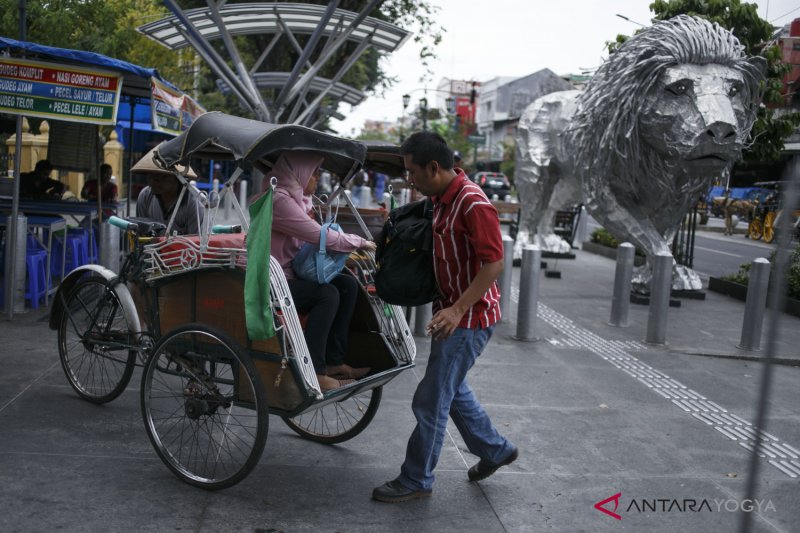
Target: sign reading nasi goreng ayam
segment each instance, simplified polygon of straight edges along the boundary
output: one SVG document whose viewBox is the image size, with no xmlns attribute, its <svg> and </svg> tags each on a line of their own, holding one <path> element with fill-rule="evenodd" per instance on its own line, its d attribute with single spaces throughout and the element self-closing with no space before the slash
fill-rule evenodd
<svg viewBox="0 0 800 533">
<path fill-rule="evenodd" d="M 122 83 L 122 76 L 115 73 L 98 69 L 63 65 L 39 61 L 13 58 L 0 58 L 0 112 L 30 116 L 104 125 L 111 125 L 115 124 Z"/>
</svg>

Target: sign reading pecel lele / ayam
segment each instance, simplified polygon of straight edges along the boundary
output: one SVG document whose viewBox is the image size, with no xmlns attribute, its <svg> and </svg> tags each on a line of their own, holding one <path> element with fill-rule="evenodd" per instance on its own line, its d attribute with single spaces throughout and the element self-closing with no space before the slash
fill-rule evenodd
<svg viewBox="0 0 800 533">
<path fill-rule="evenodd" d="M 103 125 L 111 125 L 115 123 L 123 76 L 107 71 L 31 60 L 11 58 L 0 58 L 0 112 Z"/>
</svg>

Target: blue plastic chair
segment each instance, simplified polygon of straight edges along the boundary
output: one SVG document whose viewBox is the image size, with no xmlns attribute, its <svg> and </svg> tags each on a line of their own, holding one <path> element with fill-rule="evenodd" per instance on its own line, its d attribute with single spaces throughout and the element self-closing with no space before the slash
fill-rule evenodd
<svg viewBox="0 0 800 533">
<path fill-rule="evenodd" d="M 81 266 L 90 263 L 88 253 L 87 244 L 87 240 L 84 235 L 78 234 L 67 234 L 66 236 L 54 238 L 51 265 L 51 274 L 55 276 L 61 276 L 62 258 L 66 241 L 66 258 L 64 266 L 64 275 Z"/>
<path fill-rule="evenodd" d="M 27 283 L 25 298 L 30 302 L 31 308 L 36 309 L 39 307 L 41 299 L 46 296 L 48 290 L 46 273 L 47 255 L 46 251 L 42 250 L 29 250 L 26 253 Z"/>
<path fill-rule="evenodd" d="M 96 239 L 96 231 L 91 231 L 86 228 L 81 227 L 79 228 L 72 228 L 68 229 L 68 234 L 74 236 L 79 236 L 83 239 L 87 253 L 87 261 L 83 264 L 92 263 L 98 263 L 98 249 Z"/>
</svg>

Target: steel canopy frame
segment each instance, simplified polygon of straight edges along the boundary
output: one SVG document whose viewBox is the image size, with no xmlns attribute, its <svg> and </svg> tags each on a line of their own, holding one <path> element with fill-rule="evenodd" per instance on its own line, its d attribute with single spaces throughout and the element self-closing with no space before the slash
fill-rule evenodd
<svg viewBox="0 0 800 533">
<path fill-rule="evenodd" d="M 308 92 L 315 93 L 319 93 L 328 90 L 330 95 L 337 100 L 352 105 L 357 105 L 363 101 L 366 97 L 365 93 L 351 86 L 338 82 L 335 83 L 327 78 L 315 77 L 309 85 Z M 258 89 L 277 89 L 286 85 L 290 73 L 280 72 L 258 72 L 251 75 Z M 231 92 L 230 87 L 221 79 L 217 81 L 217 86 L 223 94 L 227 94 Z"/>
<path fill-rule="evenodd" d="M 262 120 L 310 125 L 316 125 L 335 112 L 341 101 L 354 105 L 363 100 L 364 94 L 338 82 L 370 45 L 383 52 L 392 52 L 402 46 L 409 36 L 408 32 L 392 24 L 368 16 L 383 0 L 371 0 L 360 13 L 335 8 L 340 0 L 330 0 L 327 6 L 297 3 L 241 3 L 226 5 L 226 0 L 206 0 L 208 7 L 183 11 L 174 0 L 163 0 L 174 15 L 139 27 L 138 31 L 173 51 L 191 45 L 209 65 L 219 78 L 218 84 L 233 92 L 242 103 Z M 298 59 L 290 73 L 269 73 L 257 71 L 281 37 L 285 37 L 298 54 Z M 275 34 L 267 46 L 249 69 L 243 63 L 232 36 Z M 317 77 L 319 70 L 347 41 L 359 44 L 331 80 Z M 209 42 L 220 38 L 235 70 L 235 74 Z M 259 88 L 281 89 L 269 107 L 264 101 Z M 309 60 L 323 38 L 325 43 L 314 63 Z M 298 43 L 296 35 L 311 35 L 304 48 Z M 334 102 L 330 107 L 321 104 L 326 96 Z M 309 93 L 317 95 L 312 101 L 308 101 Z M 274 84 L 279 79 L 283 82 L 279 87 Z M 271 80 L 266 86 L 263 79 Z"/>
</svg>

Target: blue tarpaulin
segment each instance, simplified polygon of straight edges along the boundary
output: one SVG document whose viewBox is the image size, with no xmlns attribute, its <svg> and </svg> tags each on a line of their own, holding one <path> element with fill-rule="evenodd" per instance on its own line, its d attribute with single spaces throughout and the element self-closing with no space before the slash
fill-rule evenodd
<svg viewBox="0 0 800 533">
<path fill-rule="evenodd" d="M 160 81 L 177 90 L 174 86 L 162 78 L 156 69 L 144 67 L 96 53 L 48 46 L 30 42 L 20 41 L 0 36 L 0 49 L 19 52 L 23 51 L 30 54 L 34 54 L 43 58 L 57 59 L 79 65 L 91 65 L 123 73 L 122 95 L 150 98 L 150 80 L 153 76 Z"/>
<path fill-rule="evenodd" d="M 173 135 L 152 130 L 152 119 L 149 98 L 143 98 L 123 97 L 118 109 L 116 131 L 118 139 L 127 150 L 129 148 L 130 140 L 131 116 L 131 104 L 133 104 L 134 115 L 133 120 L 133 152 L 148 152 L 151 142 L 170 139 Z"/>
<path fill-rule="evenodd" d="M 121 98 L 118 108 L 116 132 L 120 141 L 127 150 L 130 142 L 129 128 L 131 127 L 130 108 L 134 104 L 134 127 L 133 152 L 143 152 L 152 139 L 168 139 L 170 135 L 153 131 L 150 105 L 151 101 L 151 77 L 178 91 L 176 87 L 162 78 L 156 69 L 141 66 L 93 52 L 60 48 L 30 42 L 20 41 L 0 36 L 0 49 L 35 55 L 43 59 L 48 59 L 80 65 L 91 65 L 124 74 L 121 92 Z"/>
</svg>

